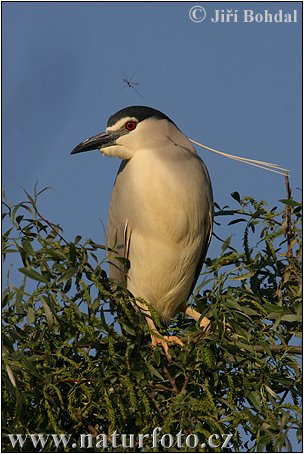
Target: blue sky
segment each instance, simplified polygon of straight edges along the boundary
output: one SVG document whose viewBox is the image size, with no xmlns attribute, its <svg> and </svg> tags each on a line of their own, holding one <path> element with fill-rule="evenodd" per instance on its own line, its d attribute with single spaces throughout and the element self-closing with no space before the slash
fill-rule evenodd
<svg viewBox="0 0 304 454">
<path fill-rule="evenodd" d="M 281 164 L 291 170 L 291 181 L 295 195 L 301 196 L 297 189 L 301 184 L 301 2 L 203 2 L 208 17 L 202 23 L 194 23 L 189 19 L 189 10 L 196 2 L 151 3 L 147 2 L 41 2 L 9 3 L 2 4 L 3 12 L 3 184 L 8 197 L 14 203 L 23 198 L 21 186 L 31 191 L 37 179 L 41 187 L 51 186 L 55 189 L 41 198 L 40 209 L 48 219 L 61 224 L 68 240 L 79 234 L 99 242 L 104 239 L 102 223 L 106 224 L 109 199 L 119 160 L 102 156 L 96 151 L 70 157 L 70 152 L 81 140 L 104 130 L 108 117 L 127 105 L 142 104 L 156 108 L 167 114 L 187 136 L 223 151 Z M 283 177 L 232 161 L 199 149 L 199 153 L 208 167 L 213 185 L 215 200 L 221 205 L 231 202 L 230 193 L 235 191 L 274 203 L 285 195 Z M 225 8 L 260 12 L 267 8 L 270 12 L 298 10 L 299 23 L 242 23 L 240 18 L 238 23 L 212 23 L 213 10 Z M 136 71 L 132 81 L 138 82 L 143 101 L 134 90 L 124 85 L 122 72 L 129 77 Z M 220 245 L 213 243 L 210 250 L 215 255 Z M 229 233 L 238 233 L 237 224 Z"/>
</svg>

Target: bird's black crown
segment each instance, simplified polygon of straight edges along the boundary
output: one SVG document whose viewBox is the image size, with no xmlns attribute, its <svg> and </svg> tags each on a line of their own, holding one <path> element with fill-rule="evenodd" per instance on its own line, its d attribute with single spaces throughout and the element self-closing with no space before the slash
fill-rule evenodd
<svg viewBox="0 0 304 454">
<path fill-rule="evenodd" d="M 127 117 L 132 117 L 136 118 L 139 122 L 152 117 L 160 119 L 165 119 L 173 123 L 173 122 L 170 118 L 160 111 L 146 106 L 129 106 L 117 112 L 110 117 L 107 123 L 107 127 L 113 126 L 116 122 L 122 118 Z"/>
</svg>

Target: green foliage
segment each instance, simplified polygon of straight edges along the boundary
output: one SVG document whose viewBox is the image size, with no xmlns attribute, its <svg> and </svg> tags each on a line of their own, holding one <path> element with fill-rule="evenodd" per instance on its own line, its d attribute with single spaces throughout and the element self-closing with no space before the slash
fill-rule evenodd
<svg viewBox="0 0 304 454">
<path fill-rule="evenodd" d="M 242 199 L 237 192 L 232 194 L 237 209 L 217 206 L 216 220 L 228 218 L 230 224 L 244 224 L 242 239 L 231 236 L 223 241 L 220 256 L 209 260 L 193 302 L 201 313 L 212 320 L 211 330 L 204 335 L 197 324 L 180 314 L 169 327 L 160 326 L 161 333 L 178 335 L 185 340 L 185 348 L 170 348 L 173 358 L 170 363 L 159 347 L 151 349 L 148 329 L 132 298 L 123 286 L 111 281 L 106 274 L 105 247 L 90 240 L 84 241 L 78 236 L 71 242 L 66 241 L 59 226 L 52 224 L 37 212 L 37 198 L 40 194 L 35 186 L 35 194 L 13 207 L 5 200 L 3 246 L 5 263 L 13 261 L 14 267 L 8 267 L 7 284 L 3 294 L 3 424 L 3 450 L 18 452 L 62 452 L 62 446 L 56 448 L 50 439 L 43 448 L 26 441 L 23 448 L 11 446 L 8 434 L 68 433 L 72 437 L 64 452 L 81 452 L 78 446 L 80 434 L 90 434 L 94 441 L 99 433 L 110 439 L 114 431 L 121 434 L 135 434 L 135 451 L 143 451 L 136 442 L 138 434 L 152 434 L 154 428 L 160 427 L 163 434 L 196 434 L 207 447 L 192 449 L 184 445 L 181 451 L 221 452 L 220 443 L 216 438 L 216 447 L 208 446 L 207 441 L 211 434 L 233 434 L 228 447 L 221 449 L 226 452 L 242 450 L 267 452 L 291 450 L 290 435 L 292 429 L 300 436 L 300 402 L 299 338 L 301 334 L 301 275 L 300 204 L 292 199 L 290 190 L 287 198 L 280 201 L 281 210 L 248 197 Z M 144 450 L 168 451 L 160 445 L 152 447 L 152 438 L 145 440 Z M 242 242 L 241 252 L 235 245 Z"/>
</svg>

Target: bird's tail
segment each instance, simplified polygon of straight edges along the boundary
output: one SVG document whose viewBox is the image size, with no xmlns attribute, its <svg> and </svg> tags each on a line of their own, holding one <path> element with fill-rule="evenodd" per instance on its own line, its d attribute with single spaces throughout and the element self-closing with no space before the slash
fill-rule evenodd
<svg viewBox="0 0 304 454">
<path fill-rule="evenodd" d="M 189 138 L 190 141 L 194 144 L 203 148 L 207 150 L 228 158 L 247 164 L 282 175 L 288 175 L 289 171 L 289 170 L 282 167 L 276 164 L 271 163 L 263 161 L 259 161 L 254 159 L 248 158 L 243 157 L 230 154 L 223 152 L 207 146 L 203 144 Z"/>
</svg>

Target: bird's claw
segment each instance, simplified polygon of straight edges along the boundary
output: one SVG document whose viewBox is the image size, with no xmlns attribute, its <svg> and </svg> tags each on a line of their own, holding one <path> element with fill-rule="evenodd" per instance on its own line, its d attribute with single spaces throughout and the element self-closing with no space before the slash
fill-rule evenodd
<svg viewBox="0 0 304 454">
<path fill-rule="evenodd" d="M 159 337 L 157 336 L 151 335 L 152 341 L 152 346 L 153 348 L 157 346 L 157 345 L 161 345 L 169 361 L 171 361 L 172 357 L 169 352 L 169 345 L 178 345 L 182 347 L 184 346 L 184 343 L 176 336 L 163 336 Z"/>
<path fill-rule="evenodd" d="M 203 317 L 203 319 L 199 322 L 200 328 L 202 328 L 206 334 L 208 333 L 210 328 L 211 322 L 207 317 Z"/>
</svg>

